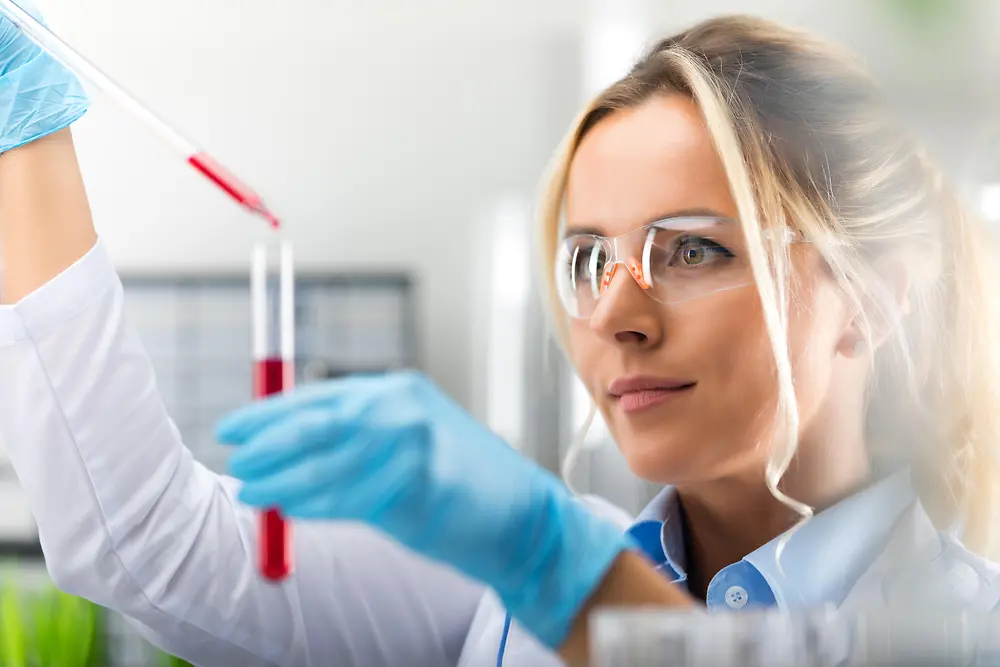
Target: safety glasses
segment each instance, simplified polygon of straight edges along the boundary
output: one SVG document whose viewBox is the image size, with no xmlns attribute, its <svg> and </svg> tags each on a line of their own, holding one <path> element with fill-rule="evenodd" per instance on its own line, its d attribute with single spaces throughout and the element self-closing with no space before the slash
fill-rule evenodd
<svg viewBox="0 0 1000 667">
<path fill-rule="evenodd" d="M 621 266 L 627 270 L 648 296 L 663 304 L 679 304 L 708 295 L 753 284 L 753 277 L 742 231 L 737 221 L 718 217 L 694 216 L 662 219 L 631 232 L 612 238 L 589 234 L 574 234 L 564 238 L 558 250 L 555 276 L 561 301 L 567 313 L 574 318 L 590 318 Z"/>
</svg>

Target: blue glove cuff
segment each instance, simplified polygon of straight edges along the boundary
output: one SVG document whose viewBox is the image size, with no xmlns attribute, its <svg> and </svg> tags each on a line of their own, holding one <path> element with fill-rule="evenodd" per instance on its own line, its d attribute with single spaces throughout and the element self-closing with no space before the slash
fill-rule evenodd
<svg viewBox="0 0 1000 667">
<path fill-rule="evenodd" d="M 544 644 L 554 649 L 564 642 L 575 619 L 588 599 L 592 596 L 614 562 L 623 551 L 636 548 L 634 541 L 618 526 L 596 516 L 569 494 L 558 494 L 548 511 L 550 529 L 536 532 L 545 542 L 536 544 L 535 557 L 529 558 L 528 571 L 521 577 L 521 585 L 508 590 L 502 597 L 506 607 L 519 622 Z"/>
<path fill-rule="evenodd" d="M 46 54 L 40 54 L 0 76 L 0 154 L 44 137 L 67 127 L 85 114 L 89 107 L 90 101 L 78 79 L 60 63 Z"/>
</svg>

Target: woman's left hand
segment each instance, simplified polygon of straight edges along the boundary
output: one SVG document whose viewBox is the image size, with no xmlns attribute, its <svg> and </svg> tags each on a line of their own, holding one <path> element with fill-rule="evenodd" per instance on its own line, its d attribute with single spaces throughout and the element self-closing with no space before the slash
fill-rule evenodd
<svg viewBox="0 0 1000 667">
<path fill-rule="evenodd" d="M 516 618 L 542 641 L 554 648 L 563 641 L 575 616 L 620 553 L 631 545 L 620 528 L 591 514 L 557 478 L 524 457 L 476 421 L 420 374 L 408 372 L 328 382 L 254 404 L 224 419 L 218 430 L 219 441 L 239 447 L 229 462 L 232 475 L 243 482 L 240 500 L 257 508 L 279 507 L 288 518 L 354 520 L 367 522 L 418 553 L 450 565 L 493 588 Z"/>
</svg>

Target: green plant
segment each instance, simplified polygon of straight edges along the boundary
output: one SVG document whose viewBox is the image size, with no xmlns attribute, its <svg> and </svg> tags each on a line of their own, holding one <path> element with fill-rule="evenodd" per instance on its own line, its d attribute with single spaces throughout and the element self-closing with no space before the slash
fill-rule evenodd
<svg viewBox="0 0 1000 667">
<path fill-rule="evenodd" d="M 21 584 L 16 567 L 7 566 L 0 591 L 0 664 L 4 667 L 89 667 L 96 662 L 101 632 L 99 608 L 88 601 L 62 592 L 50 584 L 28 587 Z"/>
<path fill-rule="evenodd" d="M 0 665 L 7 667 L 26 667 L 27 642 L 19 590 L 9 569 L 4 575 L 3 584 L 0 588 Z"/>
<path fill-rule="evenodd" d="M 47 581 L 37 585 L 23 585 L 24 573 L 19 571 L 15 562 L 5 566 L 0 584 L 0 667 L 105 667 L 104 611 L 98 606 L 86 600 L 63 592 Z M 176 657 L 156 651 L 159 667 L 191 667 L 190 663 Z"/>
<path fill-rule="evenodd" d="M 90 602 L 64 593 L 53 587 L 31 600 L 32 613 L 31 642 L 29 646 L 29 664 L 45 667 L 85 667 L 89 664 L 96 638 L 98 608 Z"/>
<path fill-rule="evenodd" d="M 192 667 L 189 663 L 177 657 L 169 655 L 164 653 L 165 654 L 161 654 L 161 658 L 159 662 L 160 667 Z"/>
</svg>

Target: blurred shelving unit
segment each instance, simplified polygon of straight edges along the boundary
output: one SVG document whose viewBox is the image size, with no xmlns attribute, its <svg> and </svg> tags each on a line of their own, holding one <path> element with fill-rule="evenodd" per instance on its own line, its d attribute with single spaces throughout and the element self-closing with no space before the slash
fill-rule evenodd
<svg viewBox="0 0 1000 667">
<path fill-rule="evenodd" d="M 166 408 L 195 457 L 211 469 L 222 472 L 227 452 L 213 441 L 213 427 L 219 416 L 250 401 L 252 376 L 250 337 L 251 310 L 248 282 L 244 276 L 206 276 L 166 277 L 124 275 L 127 313 L 151 357 Z M 296 281 L 296 383 L 301 384 L 357 372 L 376 372 L 419 367 L 415 339 L 416 323 L 412 281 L 407 274 L 299 274 Z"/>
</svg>

